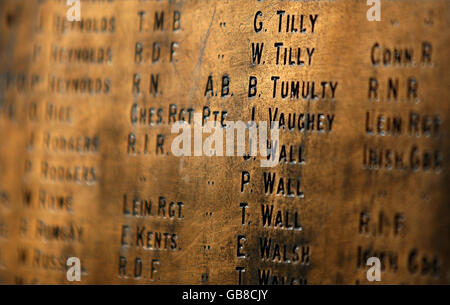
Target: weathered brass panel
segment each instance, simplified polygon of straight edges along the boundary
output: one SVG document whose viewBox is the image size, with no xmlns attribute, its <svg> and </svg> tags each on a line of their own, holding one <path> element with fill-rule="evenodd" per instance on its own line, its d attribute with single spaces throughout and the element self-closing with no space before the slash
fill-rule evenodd
<svg viewBox="0 0 450 305">
<path fill-rule="evenodd" d="M 366 1 L 286 1 L 188 0 L 184 1 L 106 0 L 81 0 L 81 22 L 66 21 L 67 1 L 1 0 L 0 11 L 0 284 L 31 283 L 68 284 L 66 258 L 79 257 L 82 267 L 81 284 L 239 284 L 284 284 L 368 284 L 366 260 L 374 255 L 382 261 L 381 283 L 440 284 L 450 282 L 449 205 L 449 100 L 450 2 L 445 0 L 381 1 L 381 21 L 368 21 Z M 287 154 L 275 167 L 261 167 L 260 157 L 246 159 L 236 156 L 174 156 L 171 150 L 173 120 L 210 111 L 210 120 L 246 121 L 276 121 L 287 126 L 280 131 L 280 151 Z M 251 56 L 263 43 L 261 59 Z M 262 216 L 273 208 L 271 223 Z M 266 180 L 275 177 L 272 191 Z"/>
</svg>

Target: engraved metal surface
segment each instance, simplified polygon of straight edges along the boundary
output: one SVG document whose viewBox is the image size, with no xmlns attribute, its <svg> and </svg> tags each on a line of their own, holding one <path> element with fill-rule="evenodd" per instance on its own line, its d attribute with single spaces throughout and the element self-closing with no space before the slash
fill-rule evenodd
<svg viewBox="0 0 450 305">
<path fill-rule="evenodd" d="M 381 21 L 368 21 L 366 1 L 174 0 L 81 0 L 81 21 L 68 22 L 66 1 L 1 0 L 0 11 L 0 283 L 68 284 L 66 260 L 71 256 L 81 259 L 81 284 L 368 284 L 366 259 L 377 256 L 382 263 L 381 284 L 441 284 L 450 282 L 449 205 L 449 100 L 450 2 L 445 0 L 381 1 Z M 192 126 L 195 112 L 202 114 L 206 121 L 277 121 L 281 127 L 279 161 L 275 167 L 260 167 L 260 157 L 175 156 L 171 149 L 173 123 L 182 119 Z"/>
</svg>

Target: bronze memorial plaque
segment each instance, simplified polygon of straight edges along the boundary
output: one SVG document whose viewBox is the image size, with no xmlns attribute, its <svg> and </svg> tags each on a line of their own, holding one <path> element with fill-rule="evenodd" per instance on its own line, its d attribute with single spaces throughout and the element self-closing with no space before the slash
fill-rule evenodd
<svg viewBox="0 0 450 305">
<path fill-rule="evenodd" d="M 0 0 L 0 284 L 346 284 L 450 284 L 450 186 L 449 167 L 450 1 L 444 0 L 296 0 Z M 374 267 L 379 266 L 381 282 L 369 277 L 372 257 Z M 80 281 L 69 278 L 71 265 L 80 267 Z"/>
</svg>

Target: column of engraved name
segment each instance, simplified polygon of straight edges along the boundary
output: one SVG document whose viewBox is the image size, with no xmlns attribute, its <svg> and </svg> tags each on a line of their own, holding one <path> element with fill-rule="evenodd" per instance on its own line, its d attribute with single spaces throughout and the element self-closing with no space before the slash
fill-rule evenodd
<svg viewBox="0 0 450 305">
<path fill-rule="evenodd" d="M 170 154 L 170 127 L 174 122 L 191 116 L 192 110 L 180 112 L 173 97 L 179 94 L 176 90 L 176 75 L 170 70 L 177 62 L 183 46 L 181 42 L 182 28 L 182 11 L 175 5 L 170 5 L 166 2 L 137 1 L 132 5 L 133 35 L 132 45 L 125 46 L 132 51 L 132 58 L 128 58 L 132 73 L 126 76 L 129 86 L 127 91 L 121 95 L 127 98 L 127 132 L 122 141 L 121 151 L 126 159 L 139 167 L 131 183 L 135 185 L 121 193 L 122 217 L 120 231 L 120 253 L 118 259 L 118 275 L 121 280 L 131 279 L 152 282 L 168 282 L 166 275 L 172 261 L 182 254 L 182 242 L 179 237 L 179 230 L 183 227 L 185 204 L 172 189 L 166 187 L 176 176 L 164 176 L 164 167 Z"/>
<path fill-rule="evenodd" d="M 442 63 L 437 60 L 440 51 L 430 37 L 425 36 L 415 39 L 394 39 L 390 41 L 381 38 L 372 40 L 370 48 L 367 53 L 371 68 L 371 75 L 368 80 L 367 100 L 364 121 L 365 140 L 361 145 L 362 167 L 377 183 L 379 190 L 375 202 L 370 204 L 366 199 L 359 211 L 358 233 L 362 237 L 356 251 L 357 268 L 363 268 L 368 258 L 374 256 L 380 258 L 383 271 L 386 277 L 403 274 L 405 281 L 410 281 L 404 275 L 416 280 L 437 279 L 441 274 L 441 256 L 435 251 L 422 249 L 425 238 L 422 231 L 417 229 L 417 224 L 424 220 L 420 211 L 426 207 L 432 212 L 440 203 L 430 190 L 430 185 L 442 175 L 444 161 L 444 152 L 440 142 L 442 136 L 445 113 L 438 111 L 434 104 L 441 102 L 429 99 L 429 91 L 433 88 L 432 77 L 437 75 Z M 426 30 L 433 31 L 432 22 L 425 17 L 417 24 Z M 397 247 L 396 243 L 405 241 L 412 240 L 407 248 Z M 402 183 L 386 185 L 387 181 L 401 181 L 396 179 L 401 179 Z M 418 181 L 422 181 L 418 187 L 411 187 Z M 405 196 L 403 200 L 398 200 L 399 196 Z M 369 235 L 371 242 L 366 242 Z M 391 30 L 395 33 L 396 27 Z"/>
<path fill-rule="evenodd" d="M 323 137 L 328 138 L 334 126 L 335 113 L 322 110 L 333 108 L 339 89 L 337 80 L 316 79 L 313 73 L 307 73 L 314 68 L 319 51 L 315 45 L 315 40 L 320 30 L 320 14 L 297 4 L 296 8 L 262 9 L 254 12 L 251 19 L 252 23 L 253 38 L 249 45 L 249 51 L 254 72 L 248 78 L 248 96 L 250 101 L 254 100 L 254 106 L 252 110 L 252 120 L 258 117 L 266 121 L 278 123 L 280 130 L 280 142 L 278 148 L 272 139 L 267 143 L 269 154 L 268 159 L 277 158 L 275 167 L 262 168 L 255 173 L 247 171 L 242 172 L 241 192 L 248 193 L 256 192 L 257 202 L 241 203 L 242 213 L 242 225 L 255 227 L 251 238 L 244 234 L 237 236 L 237 255 L 248 259 L 249 268 L 237 267 L 240 281 L 244 283 L 243 276 L 250 276 L 259 284 L 307 284 L 307 273 L 310 267 L 313 251 L 308 240 L 314 235 L 302 223 L 302 212 L 312 208 L 311 203 L 315 196 L 303 187 L 310 177 L 303 175 L 308 157 L 312 152 L 307 143 L 313 143 Z M 245 248 L 256 248 L 257 257 L 249 258 L 245 256 Z M 252 178 L 259 176 L 259 183 L 253 183 Z M 246 162 L 252 162 L 253 158 L 246 157 Z M 258 190 L 251 189 L 256 184 Z M 297 13 L 297 5 L 301 12 Z M 274 149 L 279 149 L 277 154 Z"/>
</svg>

